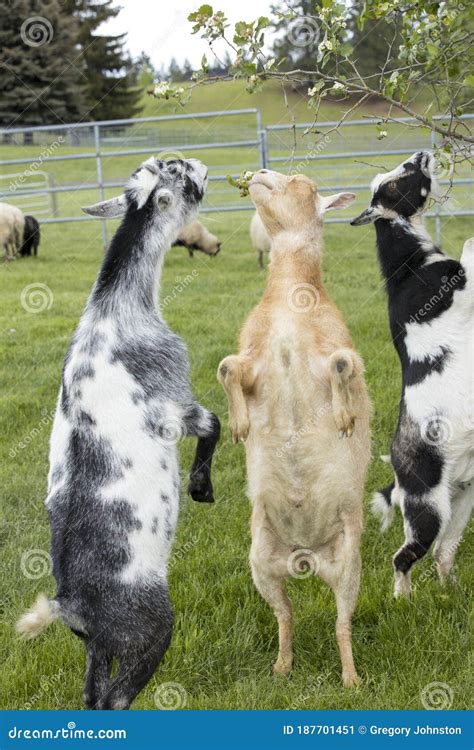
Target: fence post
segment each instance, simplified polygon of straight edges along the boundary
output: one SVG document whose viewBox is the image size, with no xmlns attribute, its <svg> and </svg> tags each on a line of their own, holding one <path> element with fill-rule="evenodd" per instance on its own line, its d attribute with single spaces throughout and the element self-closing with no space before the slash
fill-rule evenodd
<svg viewBox="0 0 474 750">
<path fill-rule="evenodd" d="M 260 110 L 257 109 L 256 113 L 257 119 L 257 133 L 260 144 L 259 146 L 260 152 L 260 160 L 262 169 L 267 167 L 267 135 L 266 130 L 262 126 L 262 119 Z"/>
<path fill-rule="evenodd" d="M 438 200 L 435 205 L 435 236 L 436 243 L 439 247 L 442 241 L 441 232 L 441 205 Z M 436 147 L 436 133 L 433 128 L 431 134 L 431 147 L 433 151 Z"/>
<path fill-rule="evenodd" d="M 104 200 L 105 196 L 103 180 L 101 153 L 100 144 L 100 127 L 98 124 L 94 124 L 93 128 L 94 132 L 94 138 L 96 157 L 96 161 L 97 181 L 99 190 L 100 200 Z M 102 238 L 104 247 L 104 251 L 107 247 L 108 241 L 107 235 L 106 220 L 101 220 L 102 232 Z"/>
</svg>

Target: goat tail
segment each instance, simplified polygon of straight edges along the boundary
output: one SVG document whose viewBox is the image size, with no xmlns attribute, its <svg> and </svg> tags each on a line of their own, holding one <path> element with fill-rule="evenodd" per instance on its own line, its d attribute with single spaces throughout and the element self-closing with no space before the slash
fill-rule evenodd
<svg viewBox="0 0 474 750">
<path fill-rule="evenodd" d="M 396 500 L 395 497 L 395 482 L 392 482 L 391 484 L 377 492 L 373 495 L 371 507 L 373 514 L 379 517 L 381 522 L 381 531 L 386 531 L 390 526 L 393 520 L 394 516 Z"/>
<path fill-rule="evenodd" d="M 39 594 L 35 602 L 31 608 L 20 617 L 16 624 L 16 630 L 19 635 L 26 639 L 32 639 L 37 637 L 53 623 L 59 616 L 60 612 L 58 603 L 55 599 L 49 600 L 45 594 Z"/>
</svg>

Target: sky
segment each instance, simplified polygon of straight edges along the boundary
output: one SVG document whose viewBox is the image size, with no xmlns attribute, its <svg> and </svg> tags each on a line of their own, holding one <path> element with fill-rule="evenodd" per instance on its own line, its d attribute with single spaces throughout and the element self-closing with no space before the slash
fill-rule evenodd
<svg viewBox="0 0 474 750">
<path fill-rule="evenodd" d="M 100 32 L 115 34 L 126 32 L 128 49 L 135 58 L 144 50 L 151 58 L 154 65 L 159 69 L 162 64 L 166 69 L 173 56 L 181 64 L 187 56 L 194 67 L 198 67 L 203 54 L 207 54 L 209 61 L 212 57 L 207 42 L 191 32 L 192 27 L 187 18 L 189 13 L 198 9 L 204 0 L 114 0 L 113 5 L 123 7 L 119 15 L 100 27 Z M 239 20 L 252 21 L 260 15 L 269 15 L 271 0 L 215 0 L 212 4 L 215 10 L 222 10 L 232 24 Z M 224 48 L 216 46 L 217 53 Z"/>
</svg>

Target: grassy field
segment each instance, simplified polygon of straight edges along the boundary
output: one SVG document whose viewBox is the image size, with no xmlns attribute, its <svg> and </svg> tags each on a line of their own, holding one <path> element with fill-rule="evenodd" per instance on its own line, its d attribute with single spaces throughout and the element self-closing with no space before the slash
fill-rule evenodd
<svg viewBox="0 0 474 750">
<path fill-rule="evenodd" d="M 170 572 L 170 588 L 177 616 L 173 642 L 161 666 L 134 706 L 140 709 L 156 709 L 164 699 L 167 684 L 173 682 L 182 707 L 194 709 L 361 708 L 422 708 L 422 692 L 438 681 L 452 708 L 467 708 L 472 696 L 474 671 L 469 661 L 470 613 L 472 590 L 472 525 L 457 556 L 457 590 L 443 590 L 437 581 L 431 557 L 418 566 L 414 575 L 415 600 L 393 602 L 391 557 L 403 538 L 400 517 L 383 537 L 375 520 L 366 512 L 361 593 L 354 623 L 354 651 L 363 686 L 350 692 L 342 688 L 334 628 L 335 608 L 332 594 L 319 580 L 291 581 L 290 592 L 295 608 L 295 669 L 290 679 L 273 679 L 270 670 L 277 651 L 277 629 L 273 614 L 253 588 L 248 563 L 250 506 L 247 498 L 243 447 L 232 445 L 228 435 L 225 399 L 214 375 L 221 357 L 235 350 L 238 328 L 263 291 L 266 275 L 258 269 L 248 239 L 249 213 L 217 214 L 209 225 L 224 241 L 221 255 L 211 259 L 196 253 L 192 260 L 182 248 L 173 248 L 166 260 L 161 296 L 173 299 L 165 308 L 165 318 L 188 343 L 192 365 L 192 381 L 197 399 L 220 415 L 224 430 L 214 463 L 215 506 L 198 505 L 185 497 L 186 475 L 192 460 L 194 441 L 182 442 L 182 512 Z M 12 623 L 41 590 L 53 595 L 55 584 L 46 567 L 50 536 L 45 508 L 48 440 L 64 354 L 100 264 L 102 252 L 99 223 L 44 227 L 39 258 L 18 260 L 0 269 L 2 302 L 1 331 L 1 430 L 0 435 L 2 514 L 0 529 L 2 572 L 0 583 L 1 629 L 1 708 L 80 709 L 85 656 L 81 643 L 64 627 L 56 623 L 37 641 L 26 643 L 16 640 Z M 334 225 L 326 227 L 325 280 L 330 293 L 342 310 L 367 369 L 367 381 L 373 404 L 373 459 L 365 497 L 390 479 L 390 470 L 377 457 L 386 451 L 396 422 L 400 385 L 399 366 L 389 338 L 385 298 L 375 258 L 373 229 Z M 465 239 L 473 233 L 466 220 L 448 220 L 443 227 L 444 248 L 458 258 Z M 32 284 L 45 284 L 36 300 L 26 288 Z M 26 309 L 36 304 L 45 309 L 36 313 Z"/>
</svg>

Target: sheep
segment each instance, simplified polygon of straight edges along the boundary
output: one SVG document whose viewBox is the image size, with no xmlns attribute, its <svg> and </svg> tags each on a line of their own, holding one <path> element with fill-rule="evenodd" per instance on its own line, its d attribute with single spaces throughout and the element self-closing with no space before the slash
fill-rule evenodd
<svg viewBox="0 0 474 750">
<path fill-rule="evenodd" d="M 40 227 L 38 221 L 32 216 L 26 214 L 22 243 L 20 250 L 20 255 L 23 257 L 32 255 L 37 256 L 37 253 L 40 240 Z"/>
<path fill-rule="evenodd" d="M 178 517 L 180 485 L 177 440 L 182 434 L 199 437 L 188 490 L 195 501 L 212 503 L 211 462 L 220 431 L 218 418 L 195 401 L 188 380 L 188 358 L 184 342 L 168 328 L 161 316 L 157 298 L 162 262 L 178 229 L 194 216 L 207 184 L 207 169 L 198 160 L 164 162 L 151 157 L 133 174 L 123 195 L 83 210 L 101 218 L 121 216 L 123 220 L 113 238 L 67 354 L 51 438 L 47 506 L 52 532 L 51 556 L 58 594 L 50 601 L 43 594 L 16 625 L 24 637 L 35 637 L 58 617 L 83 640 L 87 653 L 84 701 L 88 708 L 126 709 L 149 680 L 168 647 L 172 635 L 173 613 L 167 586 L 167 566 Z M 117 674 L 111 678 L 112 660 L 118 660 Z"/>
<path fill-rule="evenodd" d="M 180 230 L 176 239 L 173 243 L 173 246 L 183 246 L 187 248 L 190 257 L 193 257 L 195 249 L 201 251 L 207 255 L 214 256 L 218 254 L 221 248 L 221 244 L 216 236 L 209 232 L 207 228 L 200 222 L 195 220 Z"/>
<path fill-rule="evenodd" d="M 249 183 L 250 196 L 271 239 L 271 258 L 266 289 L 262 301 L 254 308 L 240 332 L 239 355 L 226 357 L 219 365 L 218 378 L 226 392 L 229 408 L 229 425 L 234 442 L 245 441 L 249 493 L 252 505 L 250 565 L 255 586 L 274 611 L 279 627 L 279 654 L 273 672 L 286 675 L 292 670 L 292 606 L 283 586 L 287 577 L 316 573 L 334 590 L 337 608 L 336 634 L 341 657 L 343 684 L 350 687 L 359 681 L 352 656 L 351 622 L 357 599 L 361 566 L 359 548 L 362 525 L 363 488 L 370 457 L 369 402 L 363 375 L 363 362 L 354 349 L 342 316 L 328 295 L 322 282 L 321 265 L 323 212 L 332 208 L 345 208 L 356 196 L 348 192 L 322 198 L 313 182 L 304 175 L 288 176 L 260 169 Z"/>
<path fill-rule="evenodd" d="M 6 260 L 11 260 L 15 258 L 20 249 L 23 238 L 25 219 L 22 211 L 15 206 L 5 203 L 0 203 L 0 246 L 4 246 L 5 256 Z"/>
<path fill-rule="evenodd" d="M 257 254 L 258 263 L 260 268 L 263 269 L 264 265 L 263 259 L 265 254 L 270 255 L 271 242 L 267 232 L 258 212 L 255 212 L 250 223 L 250 236 L 252 245 Z"/>
<path fill-rule="evenodd" d="M 405 541 L 393 558 L 395 580 L 394 595 L 411 597 L 411 569 L 432 547 L 441 581 L 449 580 L 457 549 L 474 506 L 474 437 L 472 376 L 474 351 L 474 241 L 466 242 L 460 262 L 451 259 L 433 242 L 424 225 L 423 214 L 428 204 L 431 192 L 436 189 L 436 161 L 430 152 L 421 150 L 390 172 L 376 176 L 372 183 L 371 205 L 350 223 L 356 226 L 374 222 L 380 266 L 386 283 L 389 318 L 393 342 L 401 362 L 402 386 L 398 423 L 391 447 L 391 460 L 396 480 L 373 497 L 373 510 L 383 518 L 382 529 L 392 521 L 394 505 L 400 506 L 404 519 Z"/>
</svg>

